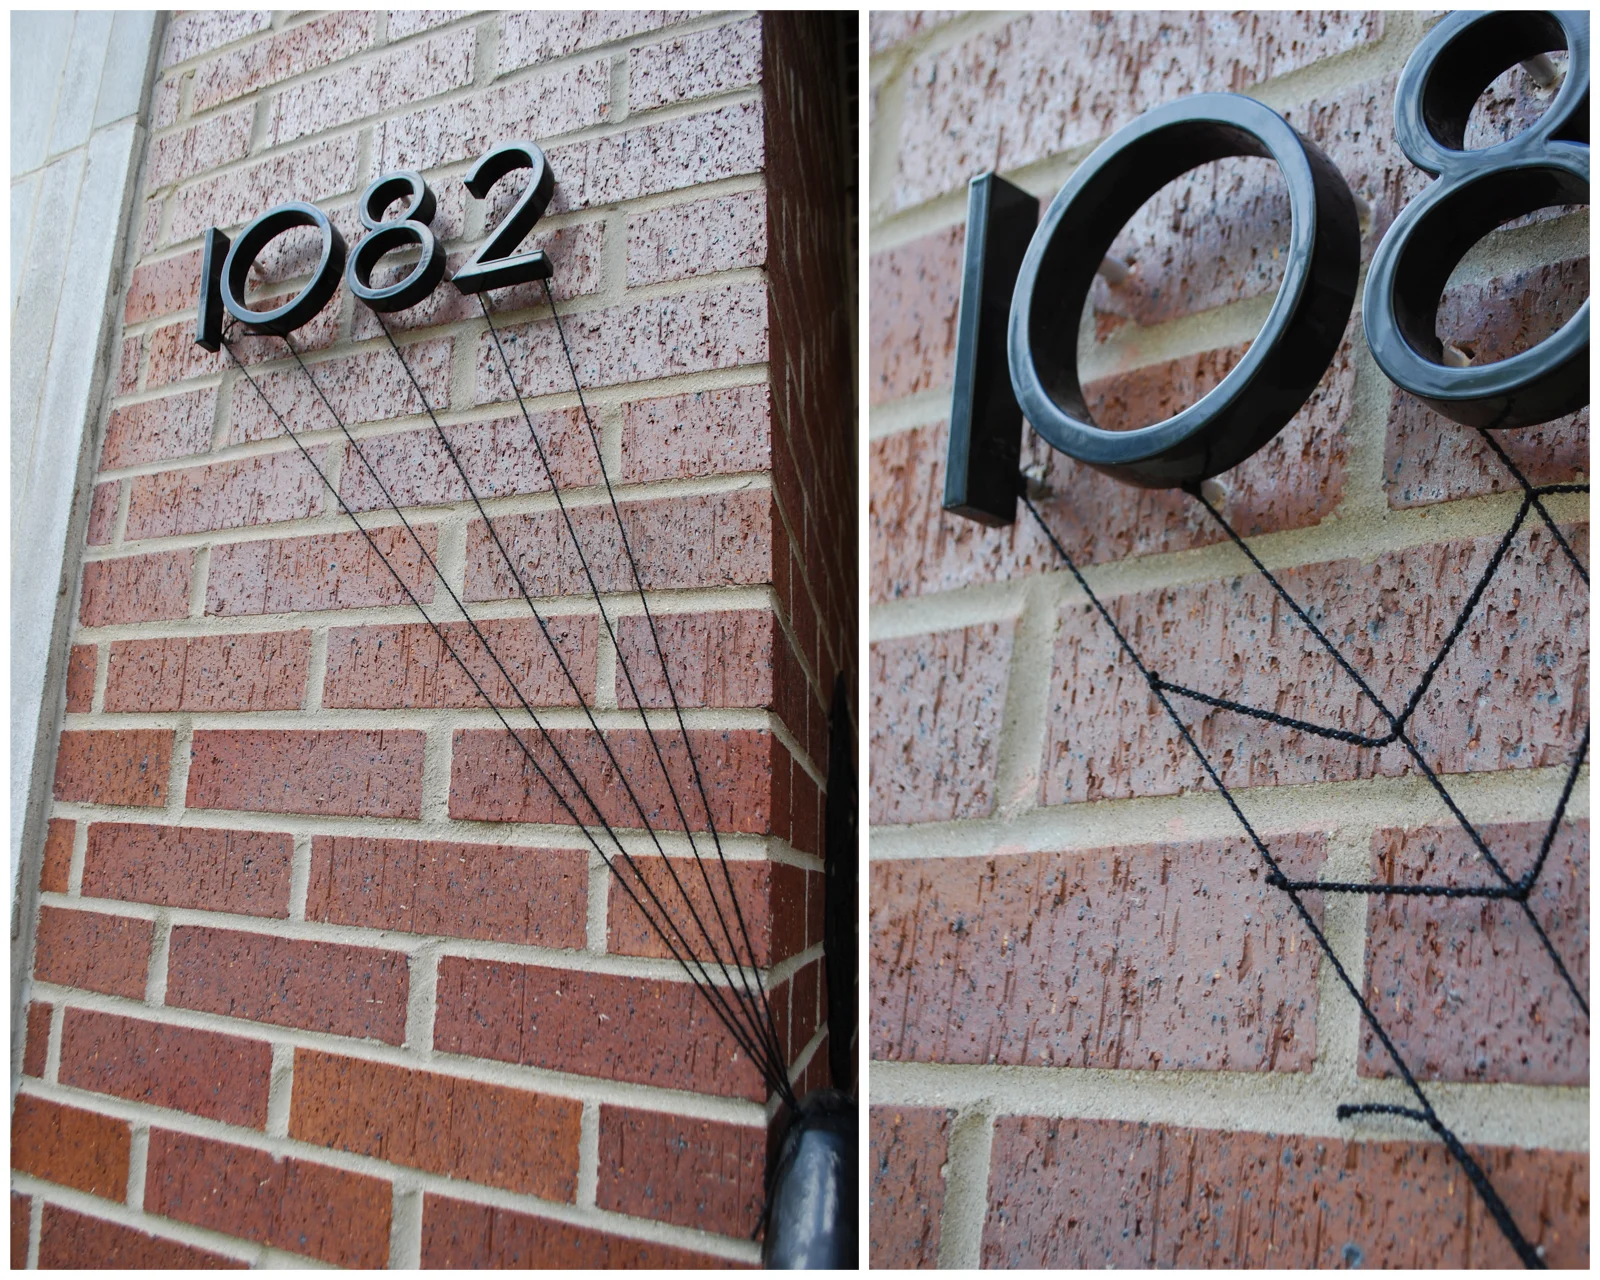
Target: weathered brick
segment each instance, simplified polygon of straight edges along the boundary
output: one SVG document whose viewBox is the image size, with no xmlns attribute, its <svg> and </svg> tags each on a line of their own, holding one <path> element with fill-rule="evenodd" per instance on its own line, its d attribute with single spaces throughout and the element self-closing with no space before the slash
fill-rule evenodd
<svg viewBox="0 0 1600 1280">
<path fill-rule="evenodd" d="M 759 489 L 618 503 L 628 542 L 645 589 L 656 590 L 762 584 L 769 580 L 774 526 L 771 493 Z M 527 515 L 497 517 L 495 523 L 505 555 L 479 519 L 468 525 L 465 600 L 516 599 L 520 591 L 506 566 L 505 553 L 515 560 L 523 584 L 532 596 L 590 595 L 590 585 L 561 512 L 548 510 Z M 609 503 L 568 507 L 579 544 L 600 592 L 630 592 L 639 590 Z"/>
<path fill-rule="evenodd" d="M 169 948 L 167 1004 L 237 1018 L 398 1044 L 404 1042 L 408 977 L 407 959 L 400 953 L 365 947 L 277 938 L 267 935 L 196 926 L 174 927 Z"/>
<path fill-rule="evenodd" d="M 197 305 L 200 289 L 202 250 L 194 250 L 150 262 L 141 262 L 131 272 L 123 320 L 129 324 L 190 309 Z"/>
<path fill-rule="evenodd" d="M 579 1131 L 583 1106 L 581 1101 L 298 1048 L 295 1055 L 295 1085 L 289 1124 L 290 1138 L 382 1159 L 388 1162 L 549 1199 L 570 1202 L 576 1197 Z"/>
<path fill-rule="evenodd" d="M 66 1010 L 62 1039 L 60 1082 L 65 1085 L 181 1111 L 232 1124 L 265 1129 L 272 1050 L 265 1042 L 76 1008 Z"/>
<path fill-rule="evenodd" d="M 70 866 L 75 836 L 76 823 L 72 820 L 51 818 L 48 822 L 46 839 L 41 864 L 40 889 L 45 892 L 66 893 L 68 889 Z"/>
<path fill-rule="evenodd" d="M 927 822 L 989 815 L 1000 798 L 993 795 L 1012 644 L 1013 623 L 1006 621 L 924 636 L 882 641 L 870 648 L 872 703 L 869 710 L 870 810 L 872 823 Z"/>
<path fill-rule="evenodd" d="M 875 1059 L 1131 1069 L 1302 1071 L 1311 1069 L 1316 1049 L 1318 948 L 1284 894 L 1264 884 L 1268 868 L 1243 838 L 974 859 L 891 860 L 872 864 L 870 1031 Z M 1276 837 L 1270 847 L 1291 876 L 1313 879 L 1322 859 L 1321 836 Z"/>
<path fill-rule="evenodd" d="M 632 866 L 618 856 L 608 883 L 608 952 L 670 958 L 673 954 L 649 922 L 671 923 L 668 932 L 679 954 L 689 954 L 706 961 L 738 957 L 740 962 L 766 968 L 804 950 L 807 872 L 783 863 L 730 861 L 725 873 L 707 836 L 696 837 L 702 848 L 700 864 L 691 858 L 635 855 Z"/>
<path fill-rule="evenodd" d="M 1440 774 L 1564 764 L 1582 730 L 1572 690 L 1586 688 L 1588 607 L 1571 566 L 1546 530 L 1539 528 L 1520 534 L 1474 612 L 1468 635 L 1449 653 L 1407 729 L 1425 759 Z M 1131 593 L 1106 603 L 1150 670 L 1175 683 L 1305 720 L 1364 733 L 1388 727 L 1258 574 L 1230 580 Z M 1039 787 L 1041 804 L 1058 804 L 1113 796 L 1165 794 L 1210 785 L 1179 733 L 1097 616 L 1082 602 L 1064 606 L 1057 639 Z M 1344 559 L 1283 570 L 1277 575 L 1290 595 L 1317 610 L 1318 625 L 1393 711 L 1403 707 L 1494 550 L 1498 537 L 1451 541 L 1381 554 L 1370 562 Z M 1404 774 L 1416 767 L 1400 743 L 1371 749 L 1317 737 L 1180 699 L 1175 704 L 1227 786 L 1243 787 Z M 1537 617 L 1526 614 L 1524 600 L 1540 600 Z M 1586 545 L 1586 526 L 1574 532 L 1580 549 Z"/>
<path fill-rule="evenodd" d="M 585 851 L 437 841 L 319 836 L 314 838 L 306 918 L 336 924 L 556 948 L 582 948 L 586 939 L 588 857 Z"/>
<path fill-rule="evenodd" d="M 393 1192 L 389 1182 L 292 1157 L 276 1158 L 268 1153 L 219 1141 L 151 1128 L 144 1204 L 146 1211 L 342 1266 L 368 1268 L 387 1266 Z"/>
<path fill-rule="evenodd" d="M 420 810 L 425 735 L 421 731 L 335 730 L 308 732 L 288 730 L 219 730 L 195 732 L 186 803 L 192 808 L 246 809 L 256 811 L 417 818 Z"/>
<path fill-rule="evenodd" d="M 956 318 L 959 306 L 965 225 L 957 225 L 872 255 L 867 266 L 869 296 L 873 299 L 869 312 L 869 402 L 874 405 L 950 384 L 953 375 Z"/>
<path fill-rule="evenodd" d="M 192 94 L 194 111 L 203 111 L 281 81 L 350 56 L 369 46 L 375 33 L 375 14 L 364 10 L 332 14 L 300 24 L 217 57 L 196 70 Z"/>
<path fill-rule="evenodd" d="M 98 646 L 92 645 L 71 645 L 65 676 L 65 710 L 71 714 L 91 711 L 95 680 Z"/>
<path fill-rule="evenodd" d="M 53 795 L 59 800 L 114 805 L 161 806 L 167 803 L 173 732 L 165 729 L 129 730 L 63 731 L 57 755 Z"/>
<path fill-rule="evenodd" d="M 217 389 L 208 387 L 113 409 L 109 419 L 99 465 L 103 471 L 206 452 L 211 446 L 216 405 Z"/>
<path fill-rule="evenodd" d="M 153 932 L 152 922 L 135 918 L 44 906 L 40 910 L 35 946 L 34 979 L 134 999 L 143 999 Z"/>
<path fill-rule="evenodd" d="M 758 16 L 746 20 L 632 49 L 628 56 L 629 110 L 639 111 L 726 92 L 758 83 L 762 70 L 762 22 Z"/>
<path fill-rule="evenodd" d="M 10 1245 L 11 1270 L 24 1270 L 28 1259 L 31 1210 L 31 1197 L 12 1191 L 10 1199 L 11 1236 Z"/>
<path fill-rule="evenodd" d="M 297 433 L 339 428 L 322 399 L 324 394 L 347 426 L 426 412 L 409 377 L 393 352 L 385 348 L 331 359 L 310 366 L 316 387 L 298 366 L 254 376 L 272 407 Z M 406 361 L 435 411 L 450 407 L 450 339 L 412 344 L 404 349 Z M 228 438 L 231 443 L 273 438 L 284 434 L 278 419 L 266 406 L 256 388 L 241 380 L 233 389 Z"/>
<path fill-rule="evenodd" d="M 45 1204 L 42 1220 L 39 1251 L 39 1269 L 187 1270 L 192 1269 L 248 1269 L 248 1264 L 221 1254 L 157 1236 L 127 1226 L 98 1219 L 55 1204 Z"/>
<path fill-rule="evenodd" d="M 275 204 L 288 200 L 320 201 L 353 190 L 358 178 L 357 138 L 349 135 L 311 144 L 295 151 L 271 155 L 261 161 L 180 187 L 173 196 L 167 243 L 176 244 L 201 235 L 208 227 L 239 227 Z"/>
<path fill-rule="evenodd" d="M 138 476 L 132 482 L 126 537 L 131 540 L 273 523 L 321 515 L 328 506 L 323 482 L 297 449 L 203 466 Z M 319 466 L 325 467 L 325 450 L 311 451 Z"/>
<path fill-rule="evenodd" d="M 1485 1208 L 1442 1144 L 1427 1142 L 1356 1143 L 1327 1138 L 1216 1131 L 1117 1121 L 1002 1116 L 995 1122 L 982 1265 L 1079 1268 L 1111 1266 L 1156 1267 L 1511 1267 L 1516 1258 L 1500 1232 L 1484 1222 Z M 1588 1265 L 1588 1154 L 1481 1146 L 1470 1148 L 1530 1239 L 1554 1268 Z"/>
<path fill-rule="evenodd" d="M 287 918 L 294 839 L 288 834 L 205 828 L 190 825 L 162 826 L 127 823 L 92 823 L 89 829 L 84 864 L 82 892 L 85 896 L 266 917 Z"/>
<path fill-rule="evenodd" d="M 767 1134 L 762 1128 L 669 1115 L 641 1109 L 604 1105 L 600 1108 L 598 1207 L 729 1236 L 748 1238 L 756 1228 L 764 1205 Z"/>
<path fill-rule="evenodd" d="M 767 610 L 736 610 L 712 613 L 653 615 L 653 622 L 641 615 L 631 615 L 615 620 L 619 665 L 616 694 L 619 706 L 671 707 L 675 695 L 678 706 L 773 707 L 780 677 L 794 678 L 797 673 L 783 661 L 787 643 L 774 614 Z M 621 674 L 623 661 L 632 675 L 638 701 Z M 670 692 L 662 671 L 663 656 L 672 681 Z"/>
<path fill-rule="evenodd" d="M 421 1260 L 423 1268 L 593 1268 L 698 1269 L 728 1266 L 725 1259 L 672 1246 L 614 1235 L 602 1230 L 430 1194 L 424 1194 Z"/>
<path fill-rule="evenodd" d="M 89 545 L 107 545 L 113 540 L 121 485 L 119 481 L 108 481 L 94 486 L 85 542 Z"/>
<path fill-rule="evenodd" d="M 92 561 L 84 565 L 79 617 L 80 625 L 90 627 L 184 617 L 189 613 L 189 583 L 194 553 L 188 549 Z"/>
<path fill-rule="evenodd" d="M 215 115 L 185 129 L 164 135 L 152 142 L 149 164 L 148 188 L 153 190 L 169 186 L 184 179 L 244 157 L 249 151 L 254 108 L 253 104 Z"/>
<path fill-rule="evenodd" d="M 476 33 L 469 28 L 405 46 L 392 53 L 353 67 L 346 66 L 324 77 L 294 85 L 272 98 L 266 126 L 267 144 L 275 146 L 370 115 L 385 113 L 472 83 L 475 61 Z"/>
<path fill-rule="evenodd" d="M 770 388 L 759 384 L 626 403 L 623 407 L 622 480 L 631 482 L 772 470 L 774 447 Z"/>
<path fill-rule="evenodd" d="M 407 10 L 392 10 L 388 12 L 386 28 L 389 41 L 396 41 L 442 25 L 468 15 L 469 11 L 447 10 L 429 10 L 411 9 Z"/>
<path fill-rule="evenodd" d="M 124 339 L 122 344 L 115 386 L 115 395 L 122 396 L 132 394 L 137 390 L 143 349 L 142 339 L 138 334 Z"/>
<path fill-rule="evenodd" d="M 126 1196 L 131 1132 L 128 1123 L 72 1106 L 68 1106 L 24 1093 L 17 1096 L 13 1104 L 11 1131 L 11 1168 L 62 1185 L 119 1202 Z"/>
<path fill-rule="evenodd" d="M 49 1033 L 53 1006 L 47 1002 L 31 1001 L 27 1007 L 24 1051 L 22 1069 L 23 1074 L 37 1078 L 43 1078 L 47 1064 Z"/>
<path fill-rule="evenodd" d="M 1583 1085 L 1588 1083 L 1589 1033 L 1587 1016 L 1579 1009 L 1521 908 L 1510 901 L 1393 897 L 1371 899 L 1367 939 L 1367 1000 L 1380 1013 L 1386 1029 L 1417 1078 Z M 1580 990 L 1588 992 L 1588 822 L 1568 822 L 1559 831 L 1528 903 Z M 1452 828 L 1384 829 L 1371 840 L 1378 882 L 1411 884 L 1497 885 L 1501 883 L 1463 830 Z M 1546 830 L 1545 823 L 1489 824 L 1477 829 L 1503 868 L 1516 878 L 1533 868 Z M 1392 1061 L 1364 1022 L 1360 1072 L 1364 1075 L 1395 1075 Z"/>
<path fill-rule="evenodd" d="M 870 1194 L 869 1265 L 874 1269 L 908 1268 L 931 1269 L 937 1266 L 945 1188 L 944 1170 L 954 1112 L 935 1108 L 876 1105 L 869 1108 Z"/>
<path fill-rule="evenodd" d="M 153 89 L 150 111 L 150 128 L 157 130 L 168 128 L 176 122 L 181 106 L 182 76 L 168 76 Z"/>
<path fill-rule="evenodd" d="M 499 18 L 497 73 L 502 74 L 520 67 L 547 61 L 599 45 L 622 40 L 681 21 L 691 16 L 689 12 L 668 10 L 640 11 L 607 10 L 595 11 L 516 10 L 503 12 Z"/>
<path fill-rule="evenodd" d="M 446 956 L 439 961 L 434 1046 L 435 1050 L 659 1087 L 687 1089 L 706 1094 L 764 1100 L 766 1090 L 757 1069 L 723 1026 L 709 1002 L 688 982 L 652 980 Z"/>
<path fill-rule="evenodd" d="M 105 711 L 247 711 L 300 709 L 304 701 L 310 645 L 309 631 L 220 635 L 115 641 L 111 646 L 105 702 Z"/>
<path fill-rule="evenodd" d="M 767 204 L 764 190 L 757 190 L 684 203 L 628 215 L 627 222 L 627 283 L 630 287 L 765 264 L 767 257 Z"/>
<path fill-rule="evenodd" d="M 332 534 L 225 544 L 212 549 L 207 582 L 206 614 L 234 616 L 406 604 L 413 597 L 424 605 L 433 599 L 435 576 L 422 552 L 432 557 L 437 551 L 437 526 L 412 524 L 416 539 L 403 528 L 391 527 L 370 530 L 370 538 L 359 533 Z M 400 576 L 398 582 L 385 561 Z"/>
<path fill-rule="evenodd" d="M 190 11 L 176 16 L 166 26 L 161 58 L 162 69 L 193 58 L 268 28 L 271 22 L 271 11 L 224 10 L 220 11 Z"/>
</svg>

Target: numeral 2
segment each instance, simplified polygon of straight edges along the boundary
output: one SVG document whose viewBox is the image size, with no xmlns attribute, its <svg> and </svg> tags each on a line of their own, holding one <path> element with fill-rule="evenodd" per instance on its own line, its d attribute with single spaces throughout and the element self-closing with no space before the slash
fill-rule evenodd
<svg viewBox="0 0 1600 1280">
<path fill-rule="evenodd" d="M 497 180 L 519 169 L 533 169 L 532 177 L 518 202 L 485 244 L 454 276 L 452 283 L 465 295 L 551 277 L 553 264 L 541 249 L 512 255 L 543 214 L 555 189 L 553 175 L 541 149 L 531 142 L 515 141 L 499 145 L 482 157 L 464 181 L 465 188 L 477 199 L 485 199 Z"/>
</svg>

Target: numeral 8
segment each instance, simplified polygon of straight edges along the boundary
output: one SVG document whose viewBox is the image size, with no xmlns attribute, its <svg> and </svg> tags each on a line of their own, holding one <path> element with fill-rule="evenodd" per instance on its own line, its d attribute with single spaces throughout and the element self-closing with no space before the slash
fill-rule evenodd
<svg viewBox="0 0 1600 1280">
<path fill-rule="evenodd" d="M 418 172 L 403 169 L 380 177 L 365 190 L 357 207 L 362 223 L 371 230 L 349 260 L 345 278 L 352 292 L 376 312 L 392 312 L 411 307 L 429 295 L 444 276 L 445 258 L 430 227 L 436 210 L 435 196 Z M 403 279 L 382 289 L 371 286 L 371 273 L 382 257 L 413 242 L 421 246 L 421 259 Z M 409 192 L 410 200 L 398 219 L 383 222 L 382 214 L 390 203 Z"/>
</svg>

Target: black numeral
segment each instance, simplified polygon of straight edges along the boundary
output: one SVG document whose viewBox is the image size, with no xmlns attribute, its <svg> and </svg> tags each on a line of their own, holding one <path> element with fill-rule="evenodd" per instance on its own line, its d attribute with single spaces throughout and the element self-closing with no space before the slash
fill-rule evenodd
<svg viewBox="0 0 1600 1280">
<path fill-rule="evenodd" d="M 221 307 L 241 322 L 261 331 L 286 336 L 315 318 L 336 290 L 346 262 L 346 243 L 322 210 L 305 202 L 290 202 L 266 211 L 245 227 L 230 247 L 227 237 L 215 228 L 208 230 L 202 267 L 202 296 L 199 309 L 196 342 L 210 350 L 218 350 L 221 340 Z M 322 233 L 322 251 L 312 279 L 286 304 L 268 312 L 252 311 L 245 303 L 249 271 L 262 251 L 275 238 L 297 226 L 312 226 Z M 216 259 L 225 249 L 227 255 L 219 270 Z"/>
<path fill-rule="evenodd" d="M 345 275 L 352 292 L 376 312 L 392 312 L 411 307 L 426 298 L 444 277 L 445 257 L 430 226 L 436 211 L 436 197 L 417 171 L 403 170 L 386 174 L 372 183 L 362 195 L 358 208 L 361 220 L 370 230 L 350 259 Z M 372 273 L 382 256 L 413 244 L 421 247 L 421 258 L 403 279 L 386 287 L 374 288 L 371 283 Z M 410 200 L 397 219 L 384 221 L 381 214 L 397 198 L 408 195 Z"/>
<path fill-rule="evenodd" d="M 517 141 L 499 145 L 481 158 L 463 183 L 474 198 L 485 199 L 497 180 L 519 169 L 533 169 L 533 174 L 519 201 L 485 244 L 453 278 L 454 286 L 463 293 L 471 293 L 549 278 L 552 273 L 551 261 L 541 249 L 514 255 L 514 251 L 543 215 L 554 190 L 554 179 L 542 150 L 531 142 Z"/>
</svg>

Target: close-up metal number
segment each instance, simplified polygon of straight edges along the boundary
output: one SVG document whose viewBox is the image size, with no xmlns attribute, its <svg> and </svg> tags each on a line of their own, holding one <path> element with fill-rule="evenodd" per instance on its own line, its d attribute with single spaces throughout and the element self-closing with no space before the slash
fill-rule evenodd
<svg viewBox="0 0 1600 1280">
<path fill-rule="evenodd" d="M 452 279 L 461 293 L 473 293 L 550 277 L 553 265 L 541 249 L 512 256 L 519 245 L 543 214 L 554 191 L 554 177 L 542 151 L 532 143 L 520 141 L 499 145 L 481 158 L 463 182 L 468 192 L 481 201 L 500 178 L 525 167 L 534 171 L 522 195 L 496 231 Z"/>
</svg>

